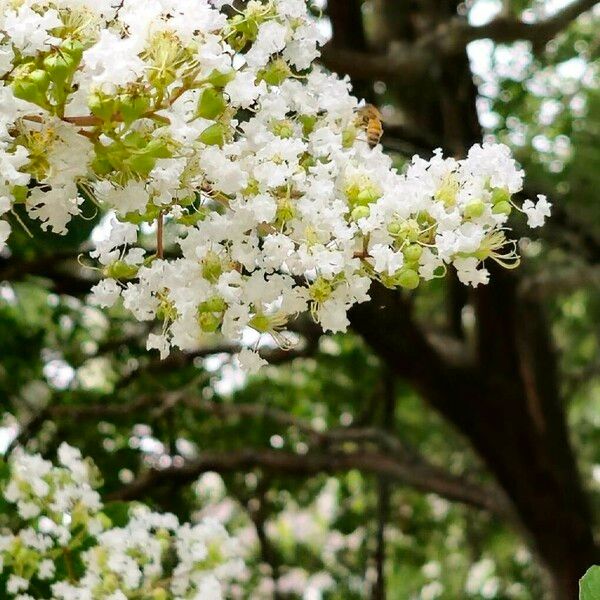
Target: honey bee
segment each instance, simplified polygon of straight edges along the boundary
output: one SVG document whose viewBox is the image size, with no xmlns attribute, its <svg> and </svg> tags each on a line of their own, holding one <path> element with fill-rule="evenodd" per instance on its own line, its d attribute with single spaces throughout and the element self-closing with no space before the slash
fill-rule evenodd
<svg viewBox="0 0 600 600">
<path fill-rule="evenodd" d="M 376 147 L 379 143 L 383 134 L 382 116 L 379 110 L 372 104 L 367 104 L 363 107 L 359 108 L 357 115 L 357 126 L 361 127 L 366 132 L 368 145 L 372 148 Z"/>
</svg>

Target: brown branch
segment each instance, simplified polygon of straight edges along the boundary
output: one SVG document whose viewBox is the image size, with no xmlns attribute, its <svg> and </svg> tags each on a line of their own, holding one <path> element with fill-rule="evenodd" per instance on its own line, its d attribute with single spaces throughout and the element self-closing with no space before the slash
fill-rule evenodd
<svg viewBox="0 0 600 600">
<path fill-rule="evenodd" d="M 338 473 L 356 469 L 369 473 L 383 475 L 396 482 L 427 493 L 434 493 L 453 501 L 460 502 L 476 508 L 486 510 L 504 518 L 512 519 L 512 511 L 507 501 L 495 490 L 489 490 L 462 477 L 454 476 L 439 468 L 427 465 L 416 465 L 409 461 L 400 461 L 380 452 L 324 453 L 311 453 L 302 455 L 263 449 L 248 449 L 228 452 L 205 452 L 198 458 L 180 467 L 173 467 L 161 470 L 150 470 L 128 485 L 108 495 L 108 500 L 132 500 L 142 498 L 161 484 L 182 485 L 192 482 L 205 472 L 229 473 L 240 472 L 261 468 L 273 474 L 310 476 L 322 473 Z"/>
<path fill-rule="evenodd" d="M 529 41 L 537 48 L 541 47 L 566 28 L 578 17 L 594 7 L 598 0 L 577 0 L 550 17 L 536 22 L 530 23 L 502 15 L 484 25 L 473 26 L 461 18 L 457 17 L 440 25 L 433 33 L 425 35 L 412 44 L 396 42 L 384 53 L 373 53 L 350 49 L 340 48 L 329 42 L 322 50 L 322 62 L 331 70 L 344 74 L 348 74 L 357 79 L 389 79 L 401 76 L 403 80 L 419 80 L 431 72 L 431 68 L 440 58 L 461 54 L 469 43 L 479 39 L 490 39 L 497 43 L 510 43 L 521 40 Z"/>
</svg>

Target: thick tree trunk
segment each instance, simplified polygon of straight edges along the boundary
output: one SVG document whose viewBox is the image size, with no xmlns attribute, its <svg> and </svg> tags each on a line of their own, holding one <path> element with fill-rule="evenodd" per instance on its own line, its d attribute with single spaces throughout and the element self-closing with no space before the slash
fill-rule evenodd
<svg viewBox="0 0 600 600">
<path fill-rule="evenodd" d="M 477 291 L 475 295 L 478 335 L 477 363 L 467 370 L 449 365 L 429 345 L 410 317 L 410 309 L 398 294 L 375 287 L 372 301 L 355 309 L 352 316 L 352 325 L 398 375 L 411 381 L 427 401 L 469 439 L 511 499 L 536 552 L 551 575 L 554 600 L 573 600 L 577 598 L 578 580 L 587 568 L 600 557 L 592 535 L 592 516 L 578 473 L 567 430 L 565 415 L 560 396 L 556 362 L 549 327 L 538 302 L 518 297 L 516 276 L 497 269 L 489 286 Z M 475 104 L 476 94 L 466 53 L 445 59 L 425 77 L 418 93 L 401 88 L 402 74 L 398 74 L 396 98 L 407 118 L 455 154 L 462 155 L 471 144 L 480 141 L 481 133 Z M 415 4 L 407 17 L 414 28 L 409 34 L 406 21 L 393 28 L 387 21 L 384 31 L 407 41 L 455 13 L 456 3 L 448 1 L 427 8 L 428 2 Z M 379 0 L 380 5 L 396 6 L 394 0 Z"/>
</svg>

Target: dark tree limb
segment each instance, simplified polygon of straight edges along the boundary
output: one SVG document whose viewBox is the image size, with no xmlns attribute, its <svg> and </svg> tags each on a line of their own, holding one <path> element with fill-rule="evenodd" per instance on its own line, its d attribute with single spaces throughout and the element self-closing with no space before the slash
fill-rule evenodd
<svg viewBox="0 0 600 600">
<path fill-rule="evenodd" d="M 209 471 L 220 473 L 246 472 L 259 467 L 270 474 L 284 476 L 309 476 L 324 473 L 340 473 L 355 469 L 369 473 L 382 475 L 399 484 L 409 486 L 426 493 L 434 493 L 448 499 L 510 519 L 512 512 L 509 505 L 505 503 L 502 496 L 462 477 L 452 475 L 437 467 L 422 464 L 416 465 L 411 461 L 402 461 L 379 452 L 310 452 L 304 455 L 265 449 L 247 449 L 228 452 L 204 452 L 196 459 L 180 467 L 173 467 L 161 470 L 151 470 L 139 476 L 135 481 L 108 495 L 108 500 L 130 500 L 141 499 L 152 493 L 155 488 L 164 484 L 173 485 L 185 485 L 191 483 L 203 473 Z"/>
</svg>

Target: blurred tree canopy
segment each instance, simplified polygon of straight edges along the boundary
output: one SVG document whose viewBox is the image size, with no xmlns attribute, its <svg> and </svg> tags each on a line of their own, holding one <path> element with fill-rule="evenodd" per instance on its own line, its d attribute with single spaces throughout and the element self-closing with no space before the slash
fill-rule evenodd
<svg viewBox="0 0 600 600">
<path fill-rule="evenodd" d="M 353 309 L 351 333 L 328 337 L 303 319 L 294 324 L 299 343 L 289 352 L 264 344 L 262 350 L 273 365 L 247 380 L 230 361 L 234 349 L 219 341 L 192 354 L 176 353 L 163 361 L 143 348 L 149 325 L 133 323 L 117 308 L 106 313 L 86 304 L 86 294 L 97 279 L 77 258 L 103 217 L 91 206 L 70 234 L 61 238 L 36 232 L 34 240 L 16 228 L 9 252 L 0 256 L 0 397 L 4 414 L 2 440 L 8 451 L 20 444 L 51 456 L 63 439 L 94 458 L 106 477 L 102 493 L 107 500 L 140 499 L 186 519 L 215 514 L 241 539 L 249 566 L 248 578 L 231 589 L 231 598 L 424 599 L 491 598 L 573 600 L 584 570 L 599 559 L 595 522 L 600 506 L 600 106 L 600 12 L 594 1 L 456 0 L 331 0 L 313 11 L 332 36 L 323 53 L 324 65 L 353 79 L 356 93 L 381 107 L 385 120 L 384 144 L 401 168 L 414 153 L 429 157 L 438 146 L 460 157 L 471 144 L 489 135 L 510 145 L 527 172 L 528 194 L 547 193 L 554 201 L 554 216 L 538 238 L 523 240 L 524 265 L 514 273 L 496 272 L 486 289 L 466 290 L 451 276 L 408 294 L 373 288 L 371 302 Z"/>
</svg>

